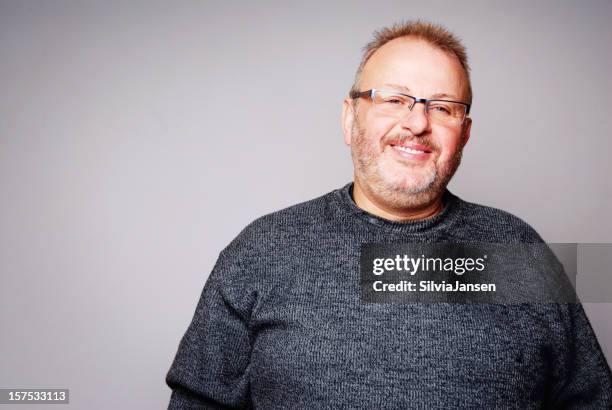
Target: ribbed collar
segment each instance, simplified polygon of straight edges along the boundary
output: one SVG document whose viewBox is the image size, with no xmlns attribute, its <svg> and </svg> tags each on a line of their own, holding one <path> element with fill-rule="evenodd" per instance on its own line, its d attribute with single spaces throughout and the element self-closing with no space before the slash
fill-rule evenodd
<svg viewBox="0 0 612 410">
<path fill-rule="evenodd" d="M 461 199 L 456 196 L 446 189 L 442 198 L 444 206 L 443 211 L 434 216 L 424 219 L 404 222 L 392 221 L 372 214 L 358 207 L 355 202 L 352 195 L 353 189 L 353 181 L 332 192 L 332 196 L 337 204 L 338 210 L 344 217 L 350 217 L 355 218 L 365 223 L 395 232 L 418 233 L 443 228 L 449 228 L 458 218 L 460 211 L 460 206 Z"/>
</svg>

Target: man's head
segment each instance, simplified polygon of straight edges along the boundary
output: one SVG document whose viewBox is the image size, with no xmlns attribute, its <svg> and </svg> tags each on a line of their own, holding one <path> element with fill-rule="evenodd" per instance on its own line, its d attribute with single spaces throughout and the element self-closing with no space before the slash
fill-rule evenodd
<svg viewBox="0 0 612 410">
<path fill-rule="evenodd" d="M 459 165 L 463 148 L 469 137 L 472 119 L 458 116 L 445 118 L 440 114 L 445 107 L 440 107 L 435 103 L 429 103 L 429 112 L 425 112 L 425 103 L 417 102 L 412 108 L 398 109 L 398 100 L 371 99 L 369 94 L 359 98 L 346 98 L 343 109 L 343 127 L 346 143 L 350 145 L 355 169 L 355 183 L 368 199 L 382 209 L 395 210 L 423 208 L 438 200 Z M 446 100 L 470 104 L 472 95 L 465 49 L 453 35 L 441 27 L 427 23 L 416 22 L 397 25 L 377 32 L 374 39 L 366 48 L 350 95 L 373 89 L 395 91 L 419 98 Z"/>
</svg>

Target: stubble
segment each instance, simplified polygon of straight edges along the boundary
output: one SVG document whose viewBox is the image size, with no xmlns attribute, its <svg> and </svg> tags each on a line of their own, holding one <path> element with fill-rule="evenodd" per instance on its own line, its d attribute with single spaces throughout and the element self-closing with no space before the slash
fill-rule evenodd
<svg viewBox="0 0 612 410">
<path fill-rule="evenodd" d="M 365 129 L 359 125 L 359 120 L 356 115 L 351 132 L 351 154 L 354 164 L 356 177 L 360 182 L 361 187 L 371 195 L 385 202 L 387 206 L 395 209 L 420 208 L 432 203 L 442 195 L 461 162 L 463 146 L 459 146 L 450 160 L 443 163 L 439 162 L 428 164 L 428 168 L 420 179 L 413 178 L 407 166 L 406 174 L 395 178 L 385 173 L 381 159 L 383 152 L 390 143 L 398 144 L 407 141 L 414 141 L 439 153 L 438 148 L 426 137 L 407 134 L 395 134 L 386 136 L 381 141 L 369 142 L 365 136 Z"/>
</svg>

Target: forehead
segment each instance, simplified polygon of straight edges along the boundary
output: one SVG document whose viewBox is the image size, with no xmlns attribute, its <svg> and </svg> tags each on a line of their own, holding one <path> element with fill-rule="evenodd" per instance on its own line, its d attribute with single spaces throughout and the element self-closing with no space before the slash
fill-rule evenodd
<svg viewBox="0 0 612 410">
<path fill-rule="evenodd" d="M 464 71 L 457 57 L 437 48 L 422 40 L 404 37 L 395 39 L 385 44 L 374 53 L 365 65 L 361 75 L 360 86 L 362 90 L 373 88 L 393 87 L 392 85 L 400 86 L 405 91 L 409 91 L 418 97 L 429 97 L 439 94 L 447 94 L 458 99 L 467 99 L 468 87 Z"/>
</svg>

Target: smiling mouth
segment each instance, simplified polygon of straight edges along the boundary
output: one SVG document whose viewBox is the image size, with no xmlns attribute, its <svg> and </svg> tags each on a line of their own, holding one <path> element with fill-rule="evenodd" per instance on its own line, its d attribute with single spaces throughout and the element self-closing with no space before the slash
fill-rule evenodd
<svg viewBox="0 0 612 410">
<path fill-rule="evenodd" d="M 394 146 L 392 147 L 401 151 L 413 154 L 418 154 L 429 153 L 429 151 L 425 151 L 413 149 L 406 147 L 398 146 Z"/>
<path fill-rule="evenodd" d="M 390 144 L 392 148 L 403 152 L 415 155 L 428 154 L 433 151 L 427 147 L 423 146 L 419 144 Z"/>
</svg>

